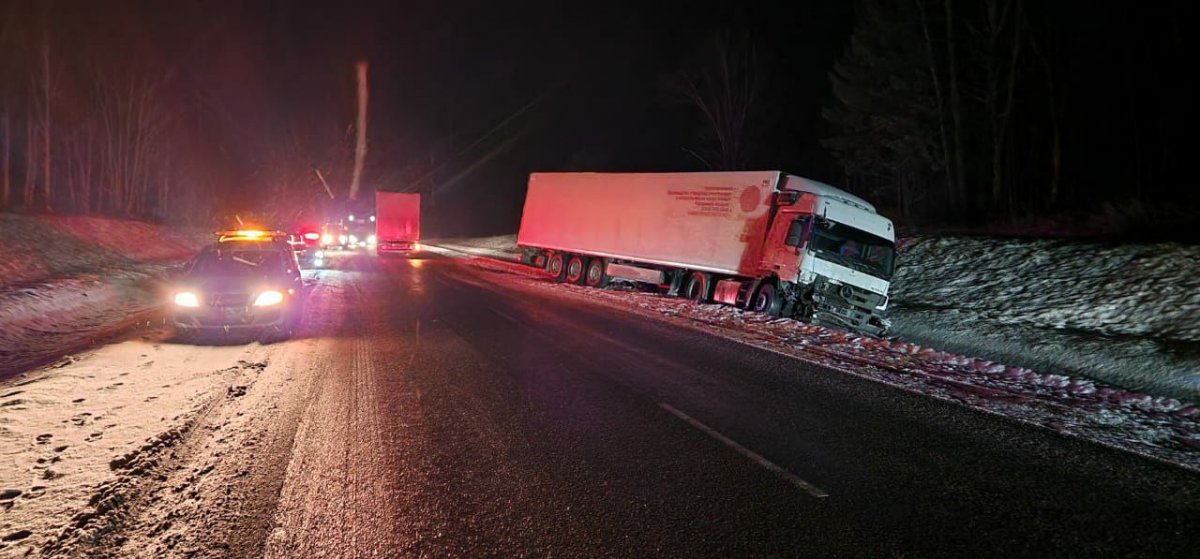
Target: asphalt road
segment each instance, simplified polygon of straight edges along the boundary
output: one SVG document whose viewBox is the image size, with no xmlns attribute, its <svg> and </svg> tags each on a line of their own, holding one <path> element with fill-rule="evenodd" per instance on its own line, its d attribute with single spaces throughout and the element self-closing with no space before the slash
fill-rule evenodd
<svg viewBox="0 0 1200 559">
<path fill-rule="evenodd" d="M 854 377 L 703 333 L 679 329 L 447 258 L 377 260 L 363 256 L 340 256 L 318 275 L 303 337 L 332 341 L 307 361 L 308 389 L 278 395 L 288 437 L 251 478 L 263 496 L 227 541 L 239 555 L 268 557 L 367 556 L 746 557 L 1195 556 L 1200 536 L 1200 478 L 1188 472 Z"/>
</svg>

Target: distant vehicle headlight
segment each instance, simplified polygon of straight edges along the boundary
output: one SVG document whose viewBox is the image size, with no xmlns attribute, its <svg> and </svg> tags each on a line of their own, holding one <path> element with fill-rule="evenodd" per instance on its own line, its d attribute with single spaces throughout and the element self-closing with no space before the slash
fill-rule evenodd
<svg viewBox="0 0 1200 559">
<path fill-rule="evenodd" d="M 322 250 L 318 250 L 314 255 L 315 259 L 320 259 L 324 258 L 325 254 L 326 253 Z"/>
<path fill-rule="evenodd" d="M 339 239 L 339 244 L 343 244 L 343 245 L 347 243 L 347 236 L 345 235 L 341 235 L 337 238 Z"/>
<path fill-rule="evenodd" d="M 375 245 L 377 242 L 377 236 L 373 234 L 368 236 L 367 241 L 368 245 Z"/>
<path fill-rule="evenodd" d="M 190 307 L 194 308 L 199 306 L 199 298 L 196 293 L 188 291 L 182 291 L 176 293 L 174 297 L 174 302 L 177 306 L 184 307 Z"/>
<path fill-rule="evenodd" d="M 357 236 L 353 235 L 349 235 L 349 242 L 351 245 L 355 245 L 359 242 Z"/>
<path fill-rule="evenodd" d="M 324 244 L 328 245 L 333 243 L 334 238 L 331 234 L 325 233 L 321 238 L 321 242 Z"/>
<path fill-rule="evenodd" d="M 260 293 L 256 298 L 254 302 L 254 306 L 270 306 L 282 303 L 283 299 L 283 295 L 281 292 L 273 290 L 269 290 Z"/>
</svg>

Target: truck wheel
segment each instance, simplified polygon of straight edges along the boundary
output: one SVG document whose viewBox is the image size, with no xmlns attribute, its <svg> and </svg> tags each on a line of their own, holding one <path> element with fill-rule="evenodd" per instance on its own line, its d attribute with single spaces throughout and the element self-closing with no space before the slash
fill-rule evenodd
<svg viewBox="0 0 1200 559">
<path fill-rule="evenodd" d="M 585 279 L 585 285 L 597 288 L 603 288 L 607 286 L 609 282 L 609 277 L 607 276 L 605 263 L 603 259 L 599 258 L 593 258 L 588 263 Z"/>
<path fill-rule="evenodd" d="M 764 283 L 758 290 L 752 301 L 751 308 L 753 311 L 763 313 L 775 317 L 780 316 L 782 311 L 783 301 L 778 292 L 777 288 L 773 285 L 769 283 Z"/>
<path fill-rule="evenodd" d="M 711 298 L 712 286 L 711 275 L 704 272 L 693 272 L 688 279 L 684 291 L 685 297 L 698 303 L 707 303 Z"/>
<path fill-rule="evenodd" d="M 568 261 L 566 271 L 565 278 L 567 283 L 576 284 L 582 284 L 585 274 L 587 264 L 582 256 L 578 255 L 572 255 Z"/>
<path fill-rule="evenodd" d="M 553 252 L 550 256 L 547 262 L 546 269 L 551 275 L 555 281 L 562 282 L 564 279 L 566 270 L 565 255 L 560 252 Z"/>
</svg>

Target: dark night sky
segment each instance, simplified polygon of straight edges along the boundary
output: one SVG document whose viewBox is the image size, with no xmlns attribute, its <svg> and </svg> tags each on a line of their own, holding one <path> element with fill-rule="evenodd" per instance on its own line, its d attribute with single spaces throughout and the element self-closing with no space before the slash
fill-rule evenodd
<svg viewBox="0 0 1200 559">
<path fill-rule="evenodd" d="M 482 234 L 512 231 L 516 227 L 528 172 L 552 170 L 641 171 L 704 170 L 683 148 L 694 146 L 700 121 L 692 108 L 669 101 L 661 79 L 680 68 L 715 29 L 746 28 L 759 48 L 767 87 L 763 102 L 773 124 L 753 158 L 752 167 L 785 170 L 839 184 L 845 176 L 820 142 L 832 134 L 820 111 L 832 103 L 829 72 L 846 47 L 855 22 L 854 2 L 847 0 L 776 2 L 558 2 L 543 0 L 512 2 L 394 2 L 257 0 L 92 2 L 56 0 L 11 0 L 28 21 L 0 28 L 29 33 L 8 40 L 38 45 L 36 30 L 50 27 L 57 48 L 73 53 L 59 58 L 57 117 L 70 122 L 73 107 L 89 104 L 87 84 L 99 71 L 161 76 L 162 94 L 179 126 L 172 140 L 191 160 L 187 170 L 223 214 L 260 207 L 284 193 L 296 199 L 313 200 L 322 191 L 309 169 L 315 165 L 326 171 L 335 190 L 344 193 L 349 182 L 354 116 L 354 62 L 363 58 L 371 64 L 370 150 L 363 182 L 368 189 L 418 190 L 426 194 L 427 227 L 437 234 Z M 1191 11 L 1178 1 L 1098 8 L 1081 0 L 1035 3 L 1056 46 L 1057 70 L 1070 100 L 1065 125 L 1063 180 L 1096 201 L 1148 198 L 1191 184 L 1181 141 L 1194 117 L 1186 71 Z M 1026 144 L 1025 166 L 1044 168 L 1040 145 Z M 1022 100 L 1033 109 L 1016 118 L 1041 119 L 1039 100 Z M 1200 196 L 1167 196 L 1166 205 L 1182 200 L 1195 206 Z M 1025 83 L 1038 84 L 1037 66 L 1028 66 Z M 5 67 L 19 77 L 32 73 L 18 64 Z M 1027 129 L 1045 135 L 1040 120 Z"/>
<path fill-rule="evenodd" d="M 202 127 L 196 149 L 205 152 L 206 168 L 216 176 L 223 207 L 233 209 L 260 202 L 266 152 L 297 131 L 313 144 L 349 142 L 354 104 L 353 61 L 366 58 L 371 64 L 370 154 L 364 179 L 371 187 L 398 191 L 433 158 L 435 193 L 429 226 L 446 232 L 484 233 L 514 228 L 528 172 L 574 168 L 594 170 L 693 170 L 699 164 L 680 148 L 690 141 L 694 122 L 683 107 L 670 105 L 658 83 L 713 30 L 731 21 L 743 21 L 763 47 L 764 61 L 787 70 L 770 74 L 774 92 L 786 97 L 788 146 L 817 145 L 820 107 L 827 102 L 827 73 L 853 25 L 850 2 L 827 0 L 771 8 L 737 7 L 730 3 L 662 2 L 356 2 L 186 2 L 167 7 L 150 3 L 118 13 L 94 14 L 114 22 L 110 41 L 137 44 L 136 55 L 179 74 L 174 90 L 184 106 L 196 106 Z M 808 163 L 817 176 L 832 168 L 827 158 L 767 155 L 773 163 Z M 305 155 L 323 167 L 331 164 L 310 148 Z M 312 180 L 298 189 L 319 189 Z"/>
</svg>

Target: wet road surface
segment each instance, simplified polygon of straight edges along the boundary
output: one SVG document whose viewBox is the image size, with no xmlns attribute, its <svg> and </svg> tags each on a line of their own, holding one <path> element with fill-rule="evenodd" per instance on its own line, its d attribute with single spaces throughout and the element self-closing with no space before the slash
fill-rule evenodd
<svg viewBox="0 0 1200 559">
<path fill-rule="evenodd" d="M 231 491 L 258 494 L 221 540 L 231 554 L 249 557 L 389 557 L 566 556 L 570 557 L 913 556 L 1187 556 L 1194 552 L 1200 528 L 1200 484 L 1194 474 L 715 337 L 561 295 L 525 278 L 484 270 L 449 258 L 391 259 L 343 255 L 316 274 L 306 325 L 292 355 L 297 364 L 271 407 L 278 406 L 273 447 Z"/>
</svg>

